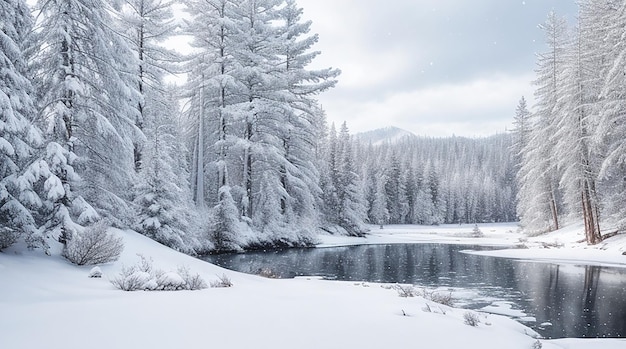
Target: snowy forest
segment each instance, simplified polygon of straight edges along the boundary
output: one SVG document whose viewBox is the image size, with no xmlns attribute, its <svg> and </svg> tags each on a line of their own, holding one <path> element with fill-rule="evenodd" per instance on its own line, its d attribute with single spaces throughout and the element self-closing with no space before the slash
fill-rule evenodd
<svg viewBox="0 0 626 349">
<path fill-rule="evenodd" d="M 626 93 L 626 74 L 624 68 L 626 64 L 626 2 L 605 0 L 601 1 L 579 0 L 579 12 L 576 26 L 569 27 L 566 19 L 551 12 L 541 27 L 545 34 L 548 49 L 537 57 L 535 103 L 534 112 L 529 112 L 526 100 L 521 100 L 516 111 L 513 147 L 518 171 L 519 194 L 517 211 L 523 225 L 529 233 L 538 233 L 553 230 L 573 221 L 584 221 L 587 244 L 601 242 L 603 229 L 609 233 L 623 228 L 626 221 L 626 127 Z"/>
<path fill-rule="evenodd" d="M 0 249 L 22 240 L 30 247 L 47 249 L 52 241 L 66 242 L 79 238 L 86 228 L 102 221 L 116 227 L 133 229 L 176 250 L 194 254 L 283 246 L 313 245 L 317 232 L 361 236 L 367 232 L 367 224 L 434 224 L 521 221 L 534 234 L 558 228 L 562 221 L 585 218 L 589 244 L 600 241 L 600 217 L 615 218 L 623 226 L 625 189 L 624 84 L 626 5 L 611 1 L 581 1 L 579 26 L 567 29 L 566 21 L 551 13 L 543 27 L 550 50 L 538 56 L 536 110 L 532 113 L 523 98 L 516 111 L 514 132 L 476 139 L 454 137 L 437 139 L 411 136 L 379 143 L 351 135 L 347 124 L 329 124 L 316 96 L 335 86 L 341 71 L 333 68 L 312 70 L 309 66 L 320 52 L 313 50 L 319 36 L 310 32 L 311 22 L 302 20 L 303 11 L 294 0 L 185 0 L 180 3 L 164 0 L 40 0 L 32 7 L 23 0 L 1 1 L 0 74 Z M 190 37 L 192 53 L 182 54 L 167 46 L 170 39 L 182 36 Z M 167 84 L 171 76 L 186 76 L 185 84 Z M 176 17 L 173 5 L 184 7 L 185 20 Z"/>
</svg>

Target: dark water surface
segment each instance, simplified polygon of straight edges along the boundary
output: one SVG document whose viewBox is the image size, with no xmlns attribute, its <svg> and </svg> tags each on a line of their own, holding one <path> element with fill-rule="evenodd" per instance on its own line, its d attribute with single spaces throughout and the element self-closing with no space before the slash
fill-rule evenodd
<svg viewBox="0 0 626 349">
<path fill-rule="evenodd" d="M 579 337 L 626 337 L 626 268 L 617 268 L 582 265 L 565 265 L 524 261 L 467 254 L 460 251 L 489 249 L 484 247 L 437 244 L 399 244 L 395 245 L 369 245 L 329 248 L 302 249 L 207 256 L 205 260 L 230 269 L 247 273 L 257 273 L 261 270 L 271 270 L 277 277 L 288 278 L 299 276 L 322 276 L 329 279 L 390 283 L 405 283 L 420 286 L 452 290 L 458 306 L 477 309 L 493 304 L 509 303 L 514 310 L 519 310 L 527 315 L 516 318 L 548 338 Z"/>
</svg>

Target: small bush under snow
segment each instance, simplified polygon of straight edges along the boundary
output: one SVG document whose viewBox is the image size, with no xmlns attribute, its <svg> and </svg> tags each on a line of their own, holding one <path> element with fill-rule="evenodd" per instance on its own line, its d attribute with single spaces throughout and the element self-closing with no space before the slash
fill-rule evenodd
<svg viewBox="0 0 626 349">
<path fill-rule="evenodd" d="M 152 276 L 148 273 L 138 270 L 136 266 L 129 267 L 123 267 L 119 275 L 109 281 L 116 287 L 121 290 L 126 291 L 132 291 L 143 290 L 147 289 L 149 283 L 152 279 Z"/>
<path fill-rule="evenodd" d="M 398 284 L 393 286 L 393 289 L 395 289 L 400 297 L 415 297 L 417 294 L 416 289 L 411 285 L 402 285 Z"/>
<path fill-rule="evenodd" d="M 195 273 L 195 274 L 191 273 L 187 267 L 179 267 L 177 271 L 180 276 L 182 277 L 185 282 L 185 289 L 190 290 L 198 290 L 207 288 L 208 286 L 206 282 L 199 274 Z"/>
<path fill-rule="evenodd" d="M 95 266 L 90 271 L 88 276 L 91 278 L 101 278 L 102 276 L 102 272 L 100 268 L 101 267 Z"/>
<path fill-rule="evenodd" d="M 185 282 L 179 274 L 175 272 L 166 272 L 159 276 L 156 281 L 158 286 L 158 289 L 163 290 L 180 290 L 185 289 Z"/>
<path fill-rule="evenodd" d="M 79 265 L 89 265 L 106 263 L 114 261 L 118 259 L 124 248 L 123 242 L 121 238 L 107 232 L 108 226 L 105 222 L 101 221 L 91 226 L 86 228 L 82 234 L 75 235 L 67 242 L 63 252 L 63 256 L 73 263 Z"/>
<path fill-rule="evenodd" d="M 466 312 L 465 312 L 463 316 L 465 324 L 474 327 L 478 326 L 480 322 L 479 316 L 474 312 L 468 311 Z"/>
<path fill-rule="evenodd" d="M 210 286 L 213 288 L 225 288 L 234 286 L 230 279 L 226 274 L 222 274 L 224 275 L 218 277 L 218 280 L 211 282 Z"/>
<path fill-rule="evenodd" d="M 113 285 L 120 290 L 128 291 L 147 290 L 145 291 L 162 290 L 170 291 L 183 290 L 198 290 L 207 288 L 206 282 L 201 278 L 199 274 L 193 274 L 185 267 L 179 267 L 177 272 L 165 272 L 159 269 L 154 269 L 151 258 L 146 258 L 142 255 L 139 256 L 141 260 L 136 265 L 129 267 L 123 267 L 118 276 L 110 280 Z"/>
</svg>

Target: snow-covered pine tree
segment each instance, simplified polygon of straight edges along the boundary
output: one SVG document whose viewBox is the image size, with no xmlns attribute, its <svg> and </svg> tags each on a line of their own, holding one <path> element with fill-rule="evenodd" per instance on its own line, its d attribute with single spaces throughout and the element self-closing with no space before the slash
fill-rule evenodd
<svg viewBox="0 0 626 349">
<path fill-rule="evenodd" d="M 244 228 L 240 227 L 243 223 L 239 221 L 239 211 L 233 199 L 228 186 L 221 186 L 218 200 L 218 204 L 214 208 L 213 221 L 209 230 L 210 239 L 214 244 L 214 250 L 218 251 L 241 251 L 246 242 L 242 240 L 241 232 Z"/>
<path fill-rule="evenodd" d="M 189 0 L 185 2 L 191 18 L 183 29 L 192 36 L 191 46 L 197 51 L 190 57 L 186 67 L 190 72 L 185 88 L 185 97 L 191 100 L 186 113 L 188 138 L 190 142 L 189 148 L 194 149 L 194 157 L 192 169 L 192 186 L 196 203 L 201 207 L 206 200 L 212 207 L 219 202 L 219 188 L 229 185 L 229 176 L 235 174 L 238 163 L 235 151 L 239 149 L 236 140 L 240 131 L 234 121 L 237 110 L 236 104 L 242 102 L 240 95 L 243 87 L 234 77 L 234 71 L 237 67 L 235 56 L 240 44 L 237 40 L 238 24 L 235 20 L 235 8 L 239 5 L 239 1 L 219 0 L 201 1 Z M 238 194 L 242 191 L 236 187 L 228 190 Z"/>
<path fill-rule="evenodd" d="M 191 194 L 185 168 L 176 158 L 186 155 L 181 149 L 182 143 L 176 120 L 177 106 L 171 97 L 169 105 L 162 105 L 161 113 L 153 115 L 145 126 L 147 138 L 141 173 L 141 179 L 136 188 L 136 197 L 134 201 L 139 211 L 135 221 L 135 229 L 142 234 L 177 250 L 188 253 L 193 253 L 206 250 L 205 244 L 199 239 L 198 224 L 198 218 L 192 205 Z"/>
<path fill-rule="evenodd" d="M 386 173 L 386 179 L 385 187 L 387 199 L 387 207 L 389 214 L 389 222 L 392 224 L 402 224 L 407 214 L 407 206 L 406 193 L 402 179 L 402 171 L 399 160 L 395 153 L 392 153 L 388 163 L 388 167 Z"/>
<path fill-rule="evenodd" d="M 337 182 L 334 184 L 337 190 L 338 204 L 338 219 L 337 224 L 346 230 L 350 235 L 361 236 L 366 233 L 367 229 L 364 225 L 366 217 L 366 209 L 362 192 L 362 188 L 360 179 L 356 172 L 354 161 L 354 150 L 352 144 L 351 137 L 346 122 L 343 122 L 341 127 L 336 146 L 337 165 Z"/>
<path fill-rule="evenodd" d="M 594 135 L 597 143 L 605 155 L 602 160 L 599 175 L 601 180 L 602 198 L 605 214 L 618 229 L 626 229 L 626 223 L 626 172 L 626 121 L 626 75 L 624 69 L 626 62 L 626 3 L 622 1 L 613 13 L 605 13 L 605 20 L 612 24 L 604 26 L 597 26 L 608 30 L 606 37 L 606 48 L 604 52 L 607 63 L 598 109 L 599 118 L 598 125 Z M 586 2 L 591 5 L 591 1 Z"/>
<path fill-rule="evenodd" d="M 597 102 L 597 92 L 600 88 L 597 79 L 600 74 L 599 65 L 593 54 L 592 43 L 596 42 L 596 36 L 589 32 L 594 27 L 586 21 L 592 22 L 592 17 L 581 8 L 579 19 L 579 27 L 578 34 L 572 42 L 566 59 L 563 80 L 560 86 L 562 97 L 558 99 L 555 109 L 556 127 L 553 155 L 558 168 L 562 171 L 560 183 L 563 193 L 563 200 L 569 215 L 576 218 L 582 217 L 585 224 L 586 243 L 595 244 L 601 241 L 599 217 L 600 212 L 597 191 L 596 177 L 598 171 L 595 160 L 597 156 L 592 148 L 591 133 L 594 128 L 594 106 Z"/>
<path fill-rule="evenodd" d="M 130 48 L 137 58 L 137 65 L 134 70 L 136 88 L 140 96 L 137 107 L 138 112 L 134 121 L 138 129 L 144 130 L 144 126 L 153 113 L 157 113 L 160 109 L 160 103 L 167 99 L 160 96 L 164 91 L 163 76 L 175 72 L 175 66 L 181 59 L 177 53 L 164 47 L 162 43 L 173 36 L 177 27 L 172 9 L 173 1 L 165 0 L 123 0 L 119 16 L 120 32 L 128 39 Z M 143 146 L 139 143 L 142 139 L 136 139 L 134 146 L 134 164 L 136 172 L 141 170 Z"/>
<path fill-rule="evenodd" d="M 64 147 L 52 147 L 56 157 L 65 157 L 64 167 L 58 167 L 55 173 L 67 188 L 83 196 L 103 215 L 109 217 L 114 223 L 124 224 L 130 220 L 131 211 L 128 205 L 134 177 L 133 144 L 144 135 L 135 125 L 139 96 L 131 72 L 137 64 L 122 36 L 112 30 L 113 19 L 111 15 L 110 1 L 82 0 L 39 0 L 37 7 L 41 17 L 35 32 L 40 33 L 38 44 L 39 49 L 35 58 L 39 78 L 37 86 L 40 97 L 39 104 L 41 117 L 46 123 L 51 142 L 57 142 Z M 62 196 L 56 201 L 75 217 L 90 210 L 81 198 L 79 205 L 67 194 Z M 70 166 L 84 180 L 79 182 L 69 179 Z M 90 213 L 89 219 L 83 214 L 86 223 L 94 218 Z"/>
<path fill-rule="evenodd" d="M 518 214 L 524 227 L 531 233 L 538 233 L 559 228 L 560 210 L 562 206 L 558 185 L 560 174 L 556 166 L 556 160 L 553 154 L 557 126 L 555 112 L 557 102 L 562 95 L 563 73 L 569 39 L 566 20 L 551 12 L 546 21 L 541 27 L 545 32 L 548 47 L 548 51 L 538 56 L 537 78 L 535 82 L 537 87 L 536 94 L 537 108 L 529 142 L 524 150 L 523 163 L 518 175 L 520 183 L 518 195 Z"/>
<path fill-rule="evenodd" d="M 376 177 L 374 197 L 371 209 L 371 223 L 378 225 L 382 228 L 386 224 L 389 222 L 389 215 L 385 185 L 386 180 L 384 175 Z"/>
<path fill-rule="evenodd" d="M 35 221 L 36 215 L 42 204 L 41 200 L 34 186 L 47 167 L 38 156 L 42 141 L 41 132 L 30 122 L 36 113 L 33 101 L 33 88 L 26 75 L 27 66 L 22 45 L 26 40 L 26 35 L 32 30 L 33 22 L 29 9 L 24 0 L 12 0 L 0 2 L 0 76 L 0 249 L 7 247 L 21 237 L 25 237 L 31 247 L 45 247 L 46 243 Z M 45 168 L 39 170 L 40 165 Z"/>
<path fill-rule="evenodd" d="M 520 169 L 522 162 L 522 156 L 523 150 L 529 142 L 531 127 L 531 114 L 528 108 L 526 99 L 522 96 L 516 108 L 513 123 L 513 128 L 511 131 L 513 134 L 513 142 L 511 147 L 511 151 L 515 160 L 515 169 Z"/>
<path fill-rule="evenodd" d="M 319 128 L 325 127 L 324 115 L 315 98 L 320 93 L 334 86 L 340 71 L 335 69 L 309 70 L 308 66 L 320 52 L 312 51 L 312 47 L 318 40 L 318 34 L 309 35 L 311 21 L 303 22 L 301 18 L 303 10 L 292 0 L 288 0 L 278 12 L 279 34 L 279 45 L 278 58 L 283 71 L 278 73 L 283 76 L 281 86 L 283 98 L 287 98 L 287 105 L 284 109 L 283 126 L 277 129 L 277 135 L 282 143 L 284 161 L 280 169 L 280 182 L 286 194 L 281 203 L 281 210 L 285 220 L 289 225 L 310 233 L 318 224 L 318 215 L 315 206 L 321 194 L 319 175 L 315 158 L 316 154 L 313 150 L 317 147 Z"/>
</svg>

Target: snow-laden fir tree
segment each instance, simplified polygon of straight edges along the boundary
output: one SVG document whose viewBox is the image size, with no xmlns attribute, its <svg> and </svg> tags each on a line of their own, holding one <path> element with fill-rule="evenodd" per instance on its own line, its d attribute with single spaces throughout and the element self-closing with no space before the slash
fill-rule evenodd
<svg viewBox="0 0 626 349">
<path fill-rule="evenodd" d="M 519 169 L 522 163 L 523 149 L 528 145 L 531 131 L 531 114 L 528 108 L 526 99 L 522 96 L 516 108 L 513 123 L 514 128 L 510 131 L 513 133 L 513 142 L 511 148 L 515 161 L 516 168 Z"/>
<path fill-rule="evenodd" d="M 55 212 L 66 211 L 65 220 L 76 220 L 83 225 L 97 218 L 92 214 L 85 214 L 92 211 L 86 201 L 92 204 L 100 214 L 108 217 L 115 223 L 122 224 L 129 221 L 132 210 L 128 206 L 134 175 L 133 145 L 144 136 L 136 126 L 139 97 L 132 72 L 137 63 L 121 35 L 113 31 L 110 1 L 80 0 L 40 0 L 37 6 L 40 18 L 36 31 L 39 35 L 36 61 L 40 113 L 51 142 L 57 142 L 61 147 L 52 146 L 56 161 L 53 173 L 61 180 L 66 192 L 55 200 Z M 71 171 L 80 176 L 82 181 L 70 178 Z M 73 192 L 84 197 L 74 196 Z"/>
<path fill-rule="evenodd" d="M 128 39 L 129 47 L 137 58 L 137 66 L 130 72 L 135 75 L 134 82 L 140 96 L 137 106 L 138 112 L 134 121 L 138 129 L 143 130 L 146 122 L 155 117 L 150 114 L 158 113 L 161 107 L 160 103 L 167 99 L 160 96 L 164 91 L 163 77 L 175 71 L 175 66 L 181 59 L 177 53 L 164 47 L 163 43 L 174 35 L 177 27 L 172 9 L 173 1 L 165 0 L 123 0 L 119 16 L 119 31 Z M 135 170 L 139 171 L 141 167 L 143 147 L 140 143 L 143 139 L 136 139 L 134 146 L 134 160 Z"/>
<path fill-rule="evenodd" d="M 199 220 L 192 204 L 191 194 L 185 165 L 177 159 L 185 156 L 176 116 L 177 106 L 175 99 L 171 98 L 164 101 L 170 102 L 161 106 L 160 113 L 152 115 L 149 122 L 145 125 L 147 139 L 145 148 L 143 152 L 143 165 L 140 173 L 141 177 L 135 189 L 136 195 L 134 202 L 139 211 L 135 219 L 135 228 L 138 232 L 174 249 L 188 253 L 195 253 L 205 251 L 210 247 L 203 243 L 197 227 Z"/>
<path fill-rule="evenodd" d="M 389 212 L 387 206 L 387 198 L 385 188 L 385 183 L 386 181 L 384 176 L 377 176 L 375 183 L 375 187 L 374 198 L 372 204 L 370 216 L 371 223 L 378 225 L 382 228 L 386 224 L 389 222 Z"/>
<path fill-rule="evenodd" d="M 341 126 L 336 145 L 335 155 L 336 159 L 335 165 L 336 169 L 332 171 L 336 176 L 334 185 L 337 191 L 338 204 L 337 211 L 337 224 L 344 229 L 351 235 L 360 236 L 366 233 L 367 229 L 362 223 L 365 222 L 367 210 L 365 204 L 362 189 L 361 181 L 356 171 L 356 167 L 354 161 L 354 151 L 352 141 L 345 121 Z"/>
<path fill-rule="evenodd" d="M 27 76 L 27 66 L 22 44 L 27 41 L 27 36 L 32 29 L 33 23 L 29 9 L 23 0 L 13 0 L 0 2 L 0 77 L 0 249 L 9 246 L 20 237 L 25 237 L 31 247 L 47 245 L 35 219 L 43 203 L 35 186 L 46 173 L 47 165 L 40 158 L 40 148 L 42 144 L 42 134 L 31 122 L 36 113 L 33 101 L 33 88 Z"/>
<path fill-rule="evenodd" d="M 606 215 L 620 230 L 626 228 L 626 181 L 624 180 L 626 172 L 626 122 L 626 76 L 624 67 L 626 63 L 626 3 L 622 2 L 611 12 L 605 14 L 605 20 L 612 24 L 603 27 L 607 29 L 605 58 L 610 62 L 606 67 L 599 106 L 599 115 L 598 126 L 595 132 L 595 138 L 605 155 L 601 164 L 599 176 L 602 182 L 603 199 Z"/>
<path fill-rule="evenodd" d="M 547 20 L 541 27 L 545 32 L 548 50 L 538 56 L 537 79 L 535 79 L 537 108 L 529 142 L 523 152 L 522 166 L 518 174 L 520 183 L 518 202 L 518 214 L 524 227 L 530 232 L 538 233 L 559 228 L 560 212 L 562 206 L 559 188 L 559 181 L 560 175 L 552 152 L 556 141 L 555 136 L 557 126 L 556 105 L 563 92 L 563 80 L 569 37 L 566 20 L 551 12 Z"/>
<path fill-rule="evenodd" d="M 598 157 L 593 147 L 591 135 L 592 131 L 596 127 L 594 118 L 599 86 L 600 67 L 591 47 L 595 45 L 596 35 L 592 25 L 585 23 L 588 21 L 593 22 L 592 16 L 582 7 L 580 12 L 578 32 L 571 44 L 566 59 L 563 81 L 559 87 L 561 95 L 555 106 L 556 127 L 554 136 L 555 140 L 552 155 L 557 166 L 561 172 L 560 185 L 567 214 L 572 217 L 582 217 L 585 225 L 585 232 L 587 243 L 595 244 L 601 241 L 599 217 L 600 211 L 596 181 L 598 170 L 596 161 Z"/>
</svg>

